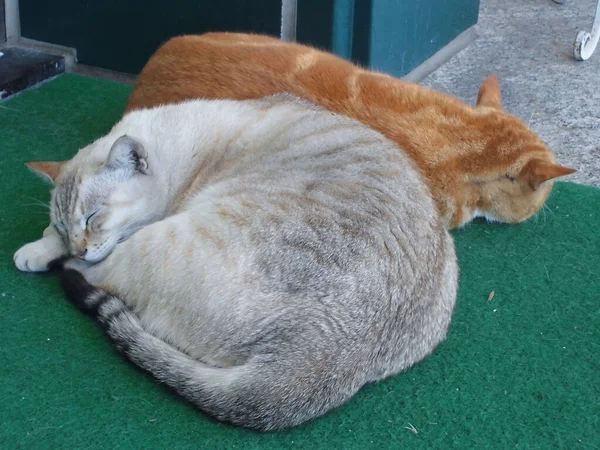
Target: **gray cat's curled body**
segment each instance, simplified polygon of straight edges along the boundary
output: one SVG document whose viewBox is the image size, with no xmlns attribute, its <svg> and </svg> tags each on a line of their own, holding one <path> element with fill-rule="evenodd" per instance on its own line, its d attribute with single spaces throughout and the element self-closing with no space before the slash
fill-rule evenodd
<svg viewBox="0 0 600 450">
<path fill-rule="evenodd" d="M 217 419 L 260 430 L 272 430 L 293 426 L 323 414 L 347 401 L 366 383 L 378 381 L 406 369 L 430 354 L 446 335 L 456 298 L 458 273 L 453 242 L 440 219 L 427 187 L 412 162 L 395 144 L 360 123 L 286 96 L 253 101 L 198 101 L 129 113 L 108 135 L 83 149 L 55 177 L 49 236 L 56 227 L 65 243 L 62 252 L 80 256 L 66 264 L 86 277 L 67 270 L 64 282 L 69 297 L 96 316 L 116 345 L 131 360 Z"/>
</svg>

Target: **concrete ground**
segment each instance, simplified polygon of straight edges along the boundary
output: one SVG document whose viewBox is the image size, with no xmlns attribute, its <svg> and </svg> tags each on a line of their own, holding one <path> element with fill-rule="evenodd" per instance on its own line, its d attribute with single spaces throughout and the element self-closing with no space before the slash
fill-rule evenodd
<svg viewBox="0 0 600 450">
<path fill-rule="evenodd" d="M 471 104 L 475 102 L 479 86 L 490 73 L 498 75 L 502 89 L 505 109 L 528 123 L 556 154 L 560 163 L 575 168 L 578 172 L 564 179 L 600 187 L 600 44 L 590 59 L 584 62 L 576 61 L 573 56 L 573 44 L 579 30 L 591 31 L 597 0 L 571 0 L 562 5 L 550 0 L 481 0 L 480 20 L 476 28 L 479 38 L 426 78 L 421 84 L 453 95 Z"/>
</svg>

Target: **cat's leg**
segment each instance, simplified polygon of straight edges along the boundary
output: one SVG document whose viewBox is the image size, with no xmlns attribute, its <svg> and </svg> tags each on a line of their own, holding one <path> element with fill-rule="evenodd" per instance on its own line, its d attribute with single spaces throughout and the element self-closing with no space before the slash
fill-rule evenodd
<svg viewBox="0 0 600 450">
<path fill-rule="evenodd" d="M 27 244 L 21 247 L 14 255 L 13 259 L 17 268 L 22 271 L 29 272 L 38 272 L 47 271 L 49 263 L 68 254 L 68 250 L 62 238 L 54 226 L 50 225 L 44 230 L 42 239 Z"/>
<path fill-rule="evenodd" d="M 106 260 L 96 263 L 91 263 L 75 258 L 70 258 L 63 263 L 63 268 L 67 270 L 74 270 L 82 274 L 88 283 L 101 287 L 104 286 L 106 277 L 110 272 L 109 264 L 106 263 Z"/>
</svg>

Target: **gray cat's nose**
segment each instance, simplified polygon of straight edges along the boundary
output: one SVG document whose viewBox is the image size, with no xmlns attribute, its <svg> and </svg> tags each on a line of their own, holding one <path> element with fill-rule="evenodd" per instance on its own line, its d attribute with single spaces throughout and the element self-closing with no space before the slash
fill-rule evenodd
<svg viewBox="0 0 600 450">
<path fill-rule="evenodd" d="M 79 251 L 78 251 L 76 255 L 75 256 L 76 258 L 84 260 L 82 259 L 84 259 L 86 254 L 87 254 L 87 248 Z"/>
</svg>

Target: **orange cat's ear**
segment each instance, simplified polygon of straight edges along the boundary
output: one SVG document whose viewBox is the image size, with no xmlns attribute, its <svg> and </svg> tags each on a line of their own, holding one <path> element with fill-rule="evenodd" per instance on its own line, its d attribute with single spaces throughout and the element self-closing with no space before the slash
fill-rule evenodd
<svg viewBox="0 0 600 450">
<path fill-rule="evenodd" d="M 32 162 L 27 162 L 26 165 L 35 172 L 40 175 L 45 179 L 53 184 L 61 173 L 66 161 L 59 162 L 45 161 L 34 161 Z"/>
<path fill-rule="evenodd" d="M 477 106 L 484 106 L 501 110 L 503 109 L 502 102 L 502 98 L 499 83 L 497 78 L 495 75 L 491 75 L 485 80 L 480 88 L 477 100 Z"/>
<path fill-rule="evenodd" d="M 537 189 L 543 182 L 562 176 L 574 173 L 576 170 L 538 159 L 533 159 L 527 163 L 520 173 L 520 178 L 525 179 L 533 189 Z"/>
</svg>

